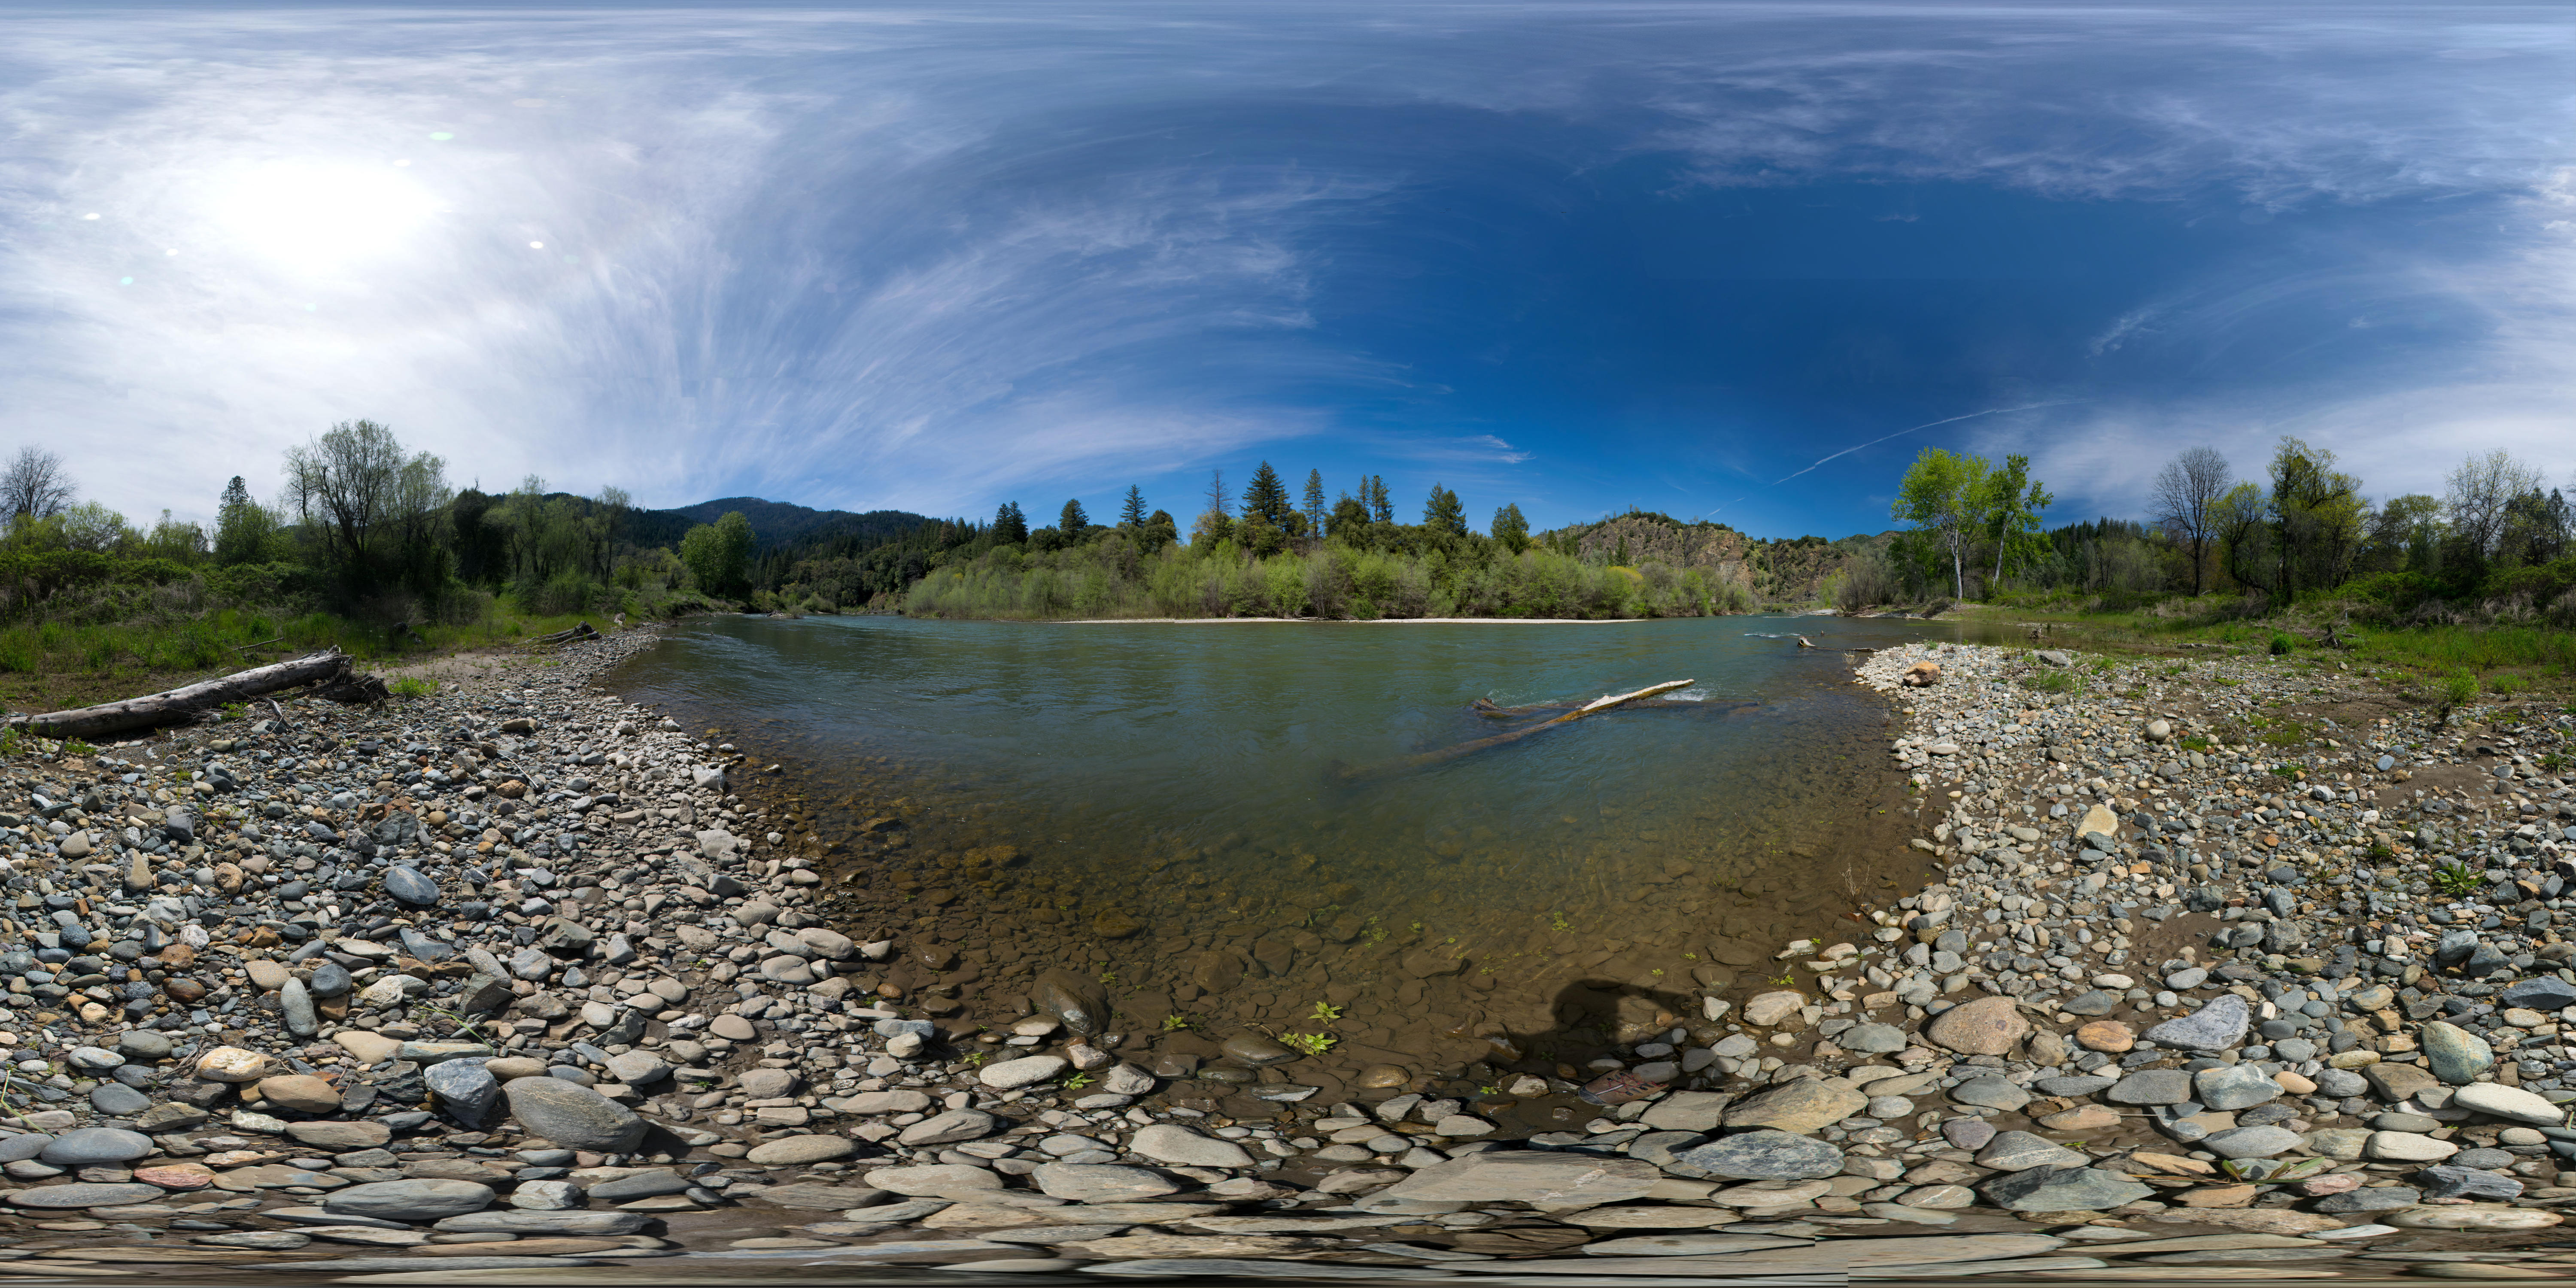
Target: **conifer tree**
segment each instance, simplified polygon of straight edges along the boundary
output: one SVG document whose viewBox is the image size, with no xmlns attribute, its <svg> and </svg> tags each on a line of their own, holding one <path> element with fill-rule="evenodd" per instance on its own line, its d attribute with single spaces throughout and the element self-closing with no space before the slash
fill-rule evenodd
<svg viewBox="0 0 2576 1288">
<path fill-rule="evenodd" d="M 1078 538 L 1089 526 L 1088 515 L 1077 498 L 1068 500 L 1060 511 L 1058 529 L 1069 539 Z"/>
<path fill-rule="evenodd" d="M 1284 533 L 1290 529 L 1289 515 L 1293 512 L 1289 494 L 1274 468 L 1266 460 L 1260 464 L 1244 492 L 1242 508 L 1247 518 L 1257 515 L 1275 529 Z"/>
<path fill-rule="evenodd" d="M 1370 508 L 1372 522 L 1390 524 L 1394 522 L 1394 511 L 1390 494 L 1382 474 L 1366 477 L 1363 484 L 1364 498 Z"/>
<path fill-rule="evenodd" d="M 1327 512 L 1323 480 L 1319 469 L 1312 469 L 1306 482 L 1302 511 L 1307 521 L 1307 534 L 1320 538 L 1325 532 Z"/>
<path fill-rule="evenodd" d="M 1455 492 L 1435 483 L 1427 499 L 1423 522 L 1425 528 L 1438 535 L 1463 538 L 1468 532 L 1460 499 Z"/>
<path fill-rule="evenodd" d="M 1131 484 L 1126 494 L 1118 526 L 1129 529 L 1141 529 L 1148 520 L 1148 515 L 1140 487 Z"/>
<path fill-rule="evenodd" d="M 1025 518 L 1017 502 L 1006 502 L 998 509 L 993 528 L 994 544 L 1024 544 L 1029 536 Z"/>
</svg>

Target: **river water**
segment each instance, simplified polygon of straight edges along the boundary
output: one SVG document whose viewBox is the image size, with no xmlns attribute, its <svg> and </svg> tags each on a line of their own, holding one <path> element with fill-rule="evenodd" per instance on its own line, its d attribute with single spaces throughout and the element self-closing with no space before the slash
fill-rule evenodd
<svg viewBox="0 0 2576 1288">
<path fill-rule="evenodd" d="M 1849 650 L 1957 634 L 1952 624 L 1880 619 L 1736 617 L 1594 624 L 1175 623 L 1105 625 L 725 617 L 681 623 L 612 678 L 613 686 L 788 772 L 751 780 L 799 847 L 823 856 L 842 930 L 928 945 L 874 981 L 935 1013 L 998 1022 L 1024 1012 L 1041 971 L 1080 981 L 1114 1006 L 1129 1056 L 1183 1070 L 1234 1036 L 1323 1035 L 1330 1051 L 1257 1076 L 1335 1090 L 1377 1065 L 1423 1075 L 1577 1063 L 1610 1042 L 1697 1020 L 1700 994 L 1740 995 L 1788 967 L 1769 958 L 1792 935 L 1860 940 L 1849 909 L 1911 892 L 1926 872 L 1906 843 L 1904 783 L 1883 754 L 1890 710 L 1851 679 Z M 1694 683 L 1653 708 L 1613 711 L 1417 770 L 1389 763 L 1520 727 L 1549 713 L 1499 720 L 1470 708 L 1578 702 L 1680 678 Z"/>
</svg>

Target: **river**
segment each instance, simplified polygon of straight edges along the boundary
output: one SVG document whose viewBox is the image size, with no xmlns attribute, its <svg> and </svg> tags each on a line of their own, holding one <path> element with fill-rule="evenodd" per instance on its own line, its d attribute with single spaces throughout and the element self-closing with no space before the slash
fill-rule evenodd
<svg viewBox="0 0 2576 1288">
<path fill-rule="evenodd" d="M 613 687 L 788 772 L 747 782 L 801 846 L 825 854 L 842 930 L 922 945 L 880 981 L 933 1012 L 999 1022 L 1025 1010 L 1038 972 L 1067 971 L 1113 1003 L 1131 1055 L 1185 1071 L 1231 1035 L 1320 1035 L 1334 1045 L 1286 1072 L 1328 1092 L 1385 1066 L 1483 1076 L 1517 1060 L 1576 1065 L 1608 1043 L 1699 1022 L 1699 995 L 1739 996 L 1788 968 L 1770 957 L 1792 935 L 1858 939 L 1850 909 L 1915 890 L 1927 869 L 1906 845 L 1905 785 L 1883 753 L 1891 711 L 1850 679 L 1848 650 L 1959 634 L 1953 624 L 1881 619 L 1738 617 L 1588 624 L 1201 623 L 1105 625 L 725 617 L 681 623 L 610 679 Z M 1470 709 L 1582 701 L 1678 678 L 1695 683 L 1655 708 L 1609 712 L 1428 768 L 1352 782 L 1348 773 L 1520 726 Z"/>
</svg>

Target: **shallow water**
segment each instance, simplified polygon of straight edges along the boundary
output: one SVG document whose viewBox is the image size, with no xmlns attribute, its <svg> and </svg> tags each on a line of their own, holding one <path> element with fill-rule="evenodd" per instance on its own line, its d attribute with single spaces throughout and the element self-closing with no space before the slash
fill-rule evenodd
<svg viewBox="0 0 2576 1288">
<path fill-rule="evenodd" d="M 1302 1083 L 1382 1062 L 1414 1070 L 1517 1055 L 1570 1058 L 1620 1028 L 1693 1020 L 1698 992 L 1723 990 L 1791 935 L 1861 932 L 1838 914 L 1920 877 L 1892 810 L 1905 797 L 1882 752 L 1888 709 L 1850 679 L 1847 650 L 1957 634 L 1956 626 L 1915 621 L 1742 617 L 1603 624 L 1009 624 L 856 617 L 791 621 L 729 617 L 682 624 L 612 678 L 618 690 L 791 769 L 778 801 L 846 877 L 845 930 L 940 940 L 960 953 L 945 971 L 912 961 L 886 982 L 936 1006 L 943 985 L 986 1019 L 1023 1005 L 1034 971 L 1065 966 L 1110 995 L 1130 1031 L 1192 1025 L 1155 1042 L 1170 1051 L 1233 1032 L 1325 1032 L 1341 1041 L 1333 1057 L 1293 1069 Z M 1469 709 L 1575 702 L 1687 677 L 1694 685 L 1651 709 L 1612 711 L 1444 763 L 1350 782 L 1348 773 L 1527 725 Z M 904 826 L 866 833 L 868 819 L 891 816 Z"/>
</svg>

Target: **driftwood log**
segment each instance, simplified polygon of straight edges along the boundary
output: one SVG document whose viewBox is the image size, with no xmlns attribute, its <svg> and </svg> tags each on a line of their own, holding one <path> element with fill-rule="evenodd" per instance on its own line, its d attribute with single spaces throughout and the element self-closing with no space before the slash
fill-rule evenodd
<svg viewBox="0 0 2576 1288">
<path fill-rule="evenodd" d="M 42 736 L 64 738 L 107 734 L 186 720 L 215 707 L 302 685 L 357 685 L 363 677 L 353 677 L 350 660 L 335 647 L 312 654 L 175 689 L 86 708 L 11 717 L 6 724 Z"/>
<path fill-rule="evenodd" d="M 1623 704 L 1620 709 L 1628 711 L 1649 710 L 1709 715 L 1760 705 L 1754 700 L 1705 701 L 1665 698 L 1649 698 Z M 1535 704 L 1515 707 L 1503 707 L 1481 698 L 1471 703 L 1470 709 L 1478 715 L 1490 720 L 1512 720 L 1545 713 L 1576 710 L 1587 704 L 1575 702 Z"/>
<path fill-rule="evenodd" d="M 599 634 L 586 620 L 571 628 L 543 636 L 533 637 L 526 642 L 532 647 L 577 642 L 597 638 Z"/>
<path fill-rule="evenodd" d="M 1608 695 L 1557 716 L 1522 727 L 1433 751 L 1367 766 L 1335 769 L 1333 775 L 1346 784 L 1388 778 L 1450 761 L 1483 750 L 1506 745 L 1541 732 L 1575 722 L 1593 714 L 1684 688 L 1696 681 L 1686 679 L 1653 685 L 1627 694 Z"/>
</svg>

